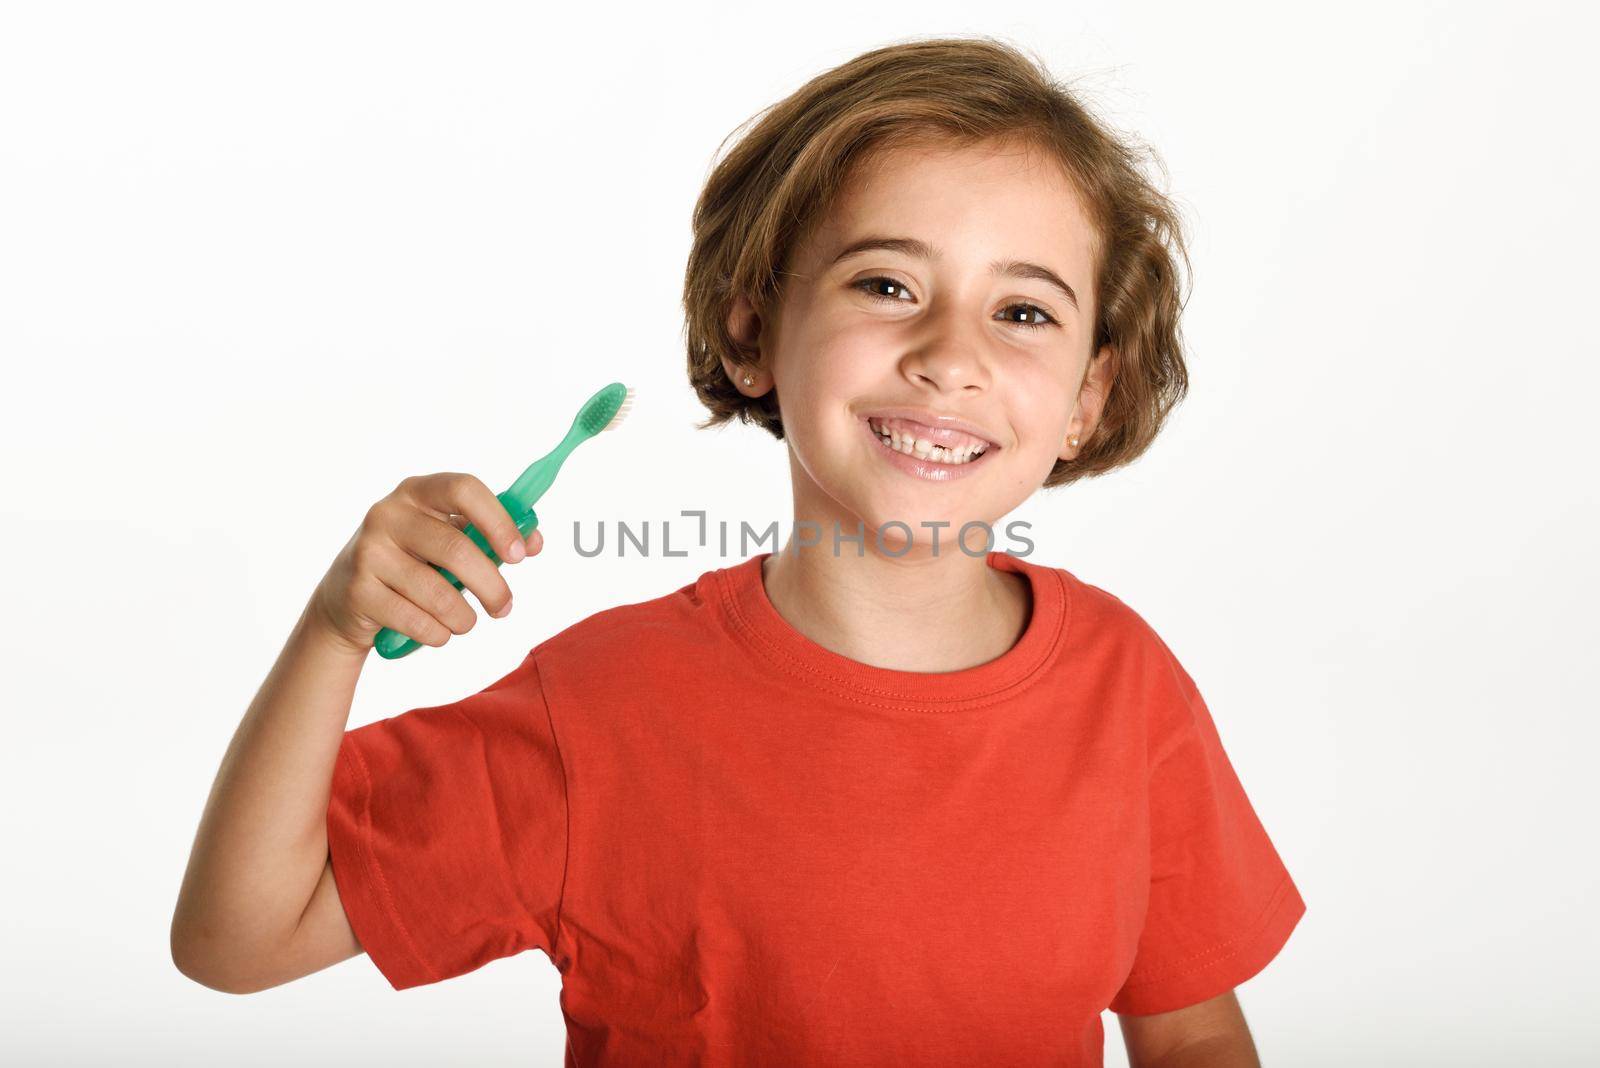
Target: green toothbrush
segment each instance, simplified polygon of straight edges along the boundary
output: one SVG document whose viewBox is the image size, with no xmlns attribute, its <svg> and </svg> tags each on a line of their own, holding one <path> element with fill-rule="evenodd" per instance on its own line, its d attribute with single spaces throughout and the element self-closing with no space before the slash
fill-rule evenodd
<svg viewBox="0 0 1600 1068">
<path fill-rule="evenodd" d="M 525 540 L 538 525 L 538 518 L 532 506 L 553 483 L 565 459 L 580 444 L 601 432 L 616 427 L 628 413 L 634 392 L 619 382 L 613 382 L 596 393 L 582 406 L 566 436 L 555 449 L 529 466 L 509 489 L 497 496 L 516 523 L 519 532 Z M 374 647 L 384 659 L 399 659 L 420 647 L 420 643 L 385 626 L 374 638 Z M 498 568 L 503 562 L 476 527 L 470 524 L 462 530 Z M 463 588 L 462 582 L 445 569 L 435 565 L 435 569 L 458 590 Z"/>
</svg>

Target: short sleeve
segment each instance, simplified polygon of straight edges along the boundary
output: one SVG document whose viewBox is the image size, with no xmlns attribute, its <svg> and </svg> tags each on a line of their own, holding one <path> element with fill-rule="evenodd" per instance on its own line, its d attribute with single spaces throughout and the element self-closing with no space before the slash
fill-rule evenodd
<svg viewBox="0 0 1600 1068">
<path fill-rule="evenodd" d="M 1144 1015 L 1176 1010 L 1219 996 L 1257 974 L 1278 954 L 1305 910 L 1304 902 L 1250 803 L 1225 752 L 1209 709 L 1188 674 L 1158 637 L 1146 697 L 1150 701 L 1149 758 L 1150 882 L 1148 908 L 1131 971 L 1108 1008 L 1118 1013 Z"/>
<path fill-rule="evenodd" d="M 482 691 L 450 704 L 416 709 L 345 732 L 337 757 L 326 819 L 331 865 L 340 896 L 355 935 L 378 969 L 396 990 L 437 982 L 472 971 L 493 960 L 538 947 L 549 956 L 556 941 L 567 850 L 566 782 L 550 715 L 542 695 L 534 652 L 517 668 Z"/>
</svg>

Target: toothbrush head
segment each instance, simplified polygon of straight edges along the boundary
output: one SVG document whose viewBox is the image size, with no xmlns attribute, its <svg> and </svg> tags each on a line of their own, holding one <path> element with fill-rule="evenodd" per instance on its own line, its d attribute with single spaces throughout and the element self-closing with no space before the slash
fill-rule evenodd
<svg viewBox="0 0 1600 1068">
<path fill-rule="evenodd" d="M 574 422 L 574 429 L 580 430 L 585 438 L 593 436 L 603 431 L 613 429 L 621 423 L 631 408 L 634 390 L 618 382 L 613 382 L 600 390 L 583 405 Z"/>
</svg>

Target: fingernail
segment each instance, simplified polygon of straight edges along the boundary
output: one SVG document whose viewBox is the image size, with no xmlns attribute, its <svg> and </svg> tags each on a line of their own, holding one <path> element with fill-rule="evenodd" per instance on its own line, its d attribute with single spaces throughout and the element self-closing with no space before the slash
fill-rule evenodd
<svg viewBox="0 0 1600 1068">
<path fill-rule="evenodd" d="M 517 562 L 523 559 L 526 554 L 521 540 L 512 543 L 509 547 L 506 558 L 512 562 Z"/>
<path fill-rule="evenodd" d="M 494 618 L 503 618 L 511 612 L 512 602 L 508 600 L 501 611 L 492 614 Z"/>
</svg>

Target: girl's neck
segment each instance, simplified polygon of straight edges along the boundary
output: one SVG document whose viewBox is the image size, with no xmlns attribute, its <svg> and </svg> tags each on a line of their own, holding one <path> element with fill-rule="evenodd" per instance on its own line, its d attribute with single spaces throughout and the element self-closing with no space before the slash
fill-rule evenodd
<svg viewBox="0 0 1600 1068">
<path fill-rule="evenodd" d="M 815 644 L 868 666 L 919 673 L 960 671 L 994 660 L 1012 648 L 1026 630 L 1031 613 L 1031 589 L 1026 576 L 990 567 L 985 558 L 942 546 L 938 556 L 909 552 L 901 558 L 876 554 L 870 546 L 860 557 L 849 543 L 837 556 L 828 541 L 794 550 L 793 543 L 763 560 L 761 577 L 770 602 L 786 622 Z"/>
</svg>

